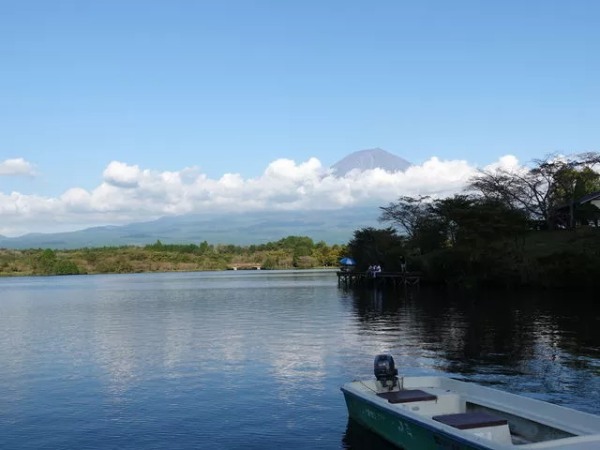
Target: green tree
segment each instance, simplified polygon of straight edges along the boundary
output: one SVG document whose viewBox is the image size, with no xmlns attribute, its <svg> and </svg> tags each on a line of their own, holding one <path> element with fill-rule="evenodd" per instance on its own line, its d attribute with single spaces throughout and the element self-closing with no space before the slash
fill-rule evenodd
<svg viewBox="0 0 600 450">
<path fill-rule="evenodd" d="M 531 219 L 543 222 L 547 228 L 551 229 L 561 225 L 559 210 L 567 205 L 569 211 L 568 215 L 567 226 L 573 226 L 577 195 L 586 195 L 588 189 L 598 190 L 598 176 L 593 169 L 600 161 L 600 153 L 586 153 L 569 157 L 549 156 L 542 160 L 536 160 L 533 167 L 528 169 L 511 171 L 503 169 L 483 171 L 471 179 L 470 188 L 480 193 L 487 198 L 503 202 L 506 206 L 520 210 L 527 214 Z"/>
<path fill-rule="evenodd" d="M 521 211 L 511 208 L 499 200 L 481 197 L 462 195 L 456 195 L 451 197 L 434 201 L 431 208 L 431 215 L 441 226 L 445 231 L 448 246 L 460 246 L 472 248 L 485 246 L 494 241 L 523 234 L 528 228 L 527 216 Z"/>
<path fill-rule="evenodd" d="M 72 261 L 68 260 L 57 260 L 54 266 L 53 271 L 54 269 L 54 274 L 59 275 L 76 275 L 80 273 L 78 266 Z"/>
<path fill-rule="evenodd" d="M 378 264 L 382 265 L 384 270 L 399 270 L 400 258 L 404 251 L 404 238 L 397 235 L 396 231 L 392 228 L 380 229 L 376 229 L 372 227 L 366 227 L 358 230 L 354 232 L 353 239 L 348 243 L 347 247 L 349 255 L 357 262 L 357 268 L 364 271 L 370 264 Z"/>
<path fill-rule="evenodd" d="M 600 174 L 587 165 L 579 170 L 576 167 L 566 166 L 557 172 L 555 194 L 557 207 L 554 213 L 554 222 L 558 225 L 567 228 L 574 228 L 577 220 L 585 224 L 588 218 L 594 219 L 595 213 L 594 205 L 587 204 L 581 205 L 577 201 L 586 195 L 600 190 Z"/>
<path fill-rule="evenodd" d="M 55 252 L 51 249 L 45 249 L 40 254 L 37 259 L 37 266 L 40 273 L 48 275 L 54 273 L 54 266 L 56 262 L 57 257 Z"/>
<path fill-rule="evenodd" d="M 380 207 L 381 212 L 379 219 L 382 222 L 388 222 L 397 227 L 402 234 L 406 234 L 409 239 L 414 239 L 419 231 L 423 221 L 428 220 L 430 213 L 429 196 L 420 196 L 416 198 L 408 196 L 401 196 L 398 201 L 389 203 L 388 206 Z"/>
</svg>

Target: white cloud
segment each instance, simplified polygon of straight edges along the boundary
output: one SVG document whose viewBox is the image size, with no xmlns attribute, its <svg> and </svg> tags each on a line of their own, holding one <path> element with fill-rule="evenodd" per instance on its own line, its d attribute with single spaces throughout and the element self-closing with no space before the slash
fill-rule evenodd
<svg viewBox="0 0 600 450">
<path fill-rule="evenodd" d="M 520 165 L 518 160 L 514 155 L 510 155 L 503 156 L 497 161 L 484 167 L 484 170 L 489 171 L 494 171 L 501 170 L 509 172 L 521 171 L 527 168 Z"/>
<path fill-rule="evenodd" d="M 35 172 L 33 166 L 23 158 L 14 158 L 12 159 L 7 159 L 0 163 L 0 176 L 31 176 L 35 175 Z"/>
<path fill-rule="evenodd" d="M 354 171 L 341 178 L 336 177 L 315 158 L 299 163 L 286 159 L 274 160 L 259 177 L 246 179 L 236 173 L 228 173 L 217 179 L 211 179 L 194 168 L 185 168 L 177 172 L 155 171 L 113 160 L 103 172 L 103 182 L 91 191 L 77 187 L 71 188 L 56 198 L 16 193 L 0 194 L 0 214 L 3 219 L 0 225 L 0 234 L 17 235 L 32 231 L 53 232 L 97 225 L 118 224 L 155 219 L 161 216 L 175 214 L 236 211 L 329 209 L 365 205 L 382 206 L 402 195 L 427 195 L 442 197 L 462 191 L 470 177 L 477 172 L 478 168 L 462 160 L 443 160 L 433 157 L 421 165 L 411 167 L 404 173 L 389 173 L 377 168 L 362 172 Z M 485 168 L 519 168 L 519 163 L 515 157 L 508 154 Z M 21 163 L 3 163 L 3 167 L 32 167 L 20 159 Z"/>
<path fill-rule="evenodd" d="M 143 174 L 137 165 L 131 166 L 121 162 L 112 161 L 103 172 L 103 178 L 105 182 L 116 187 L 131 188 L 138 186 L 138 180 Z"/>
</svg>

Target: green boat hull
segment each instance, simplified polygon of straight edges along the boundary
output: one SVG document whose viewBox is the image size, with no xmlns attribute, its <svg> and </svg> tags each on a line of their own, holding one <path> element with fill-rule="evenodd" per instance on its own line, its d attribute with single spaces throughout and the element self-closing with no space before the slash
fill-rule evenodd
<svg viewBox="0 0 600 450">
<path fill-rule="evenodd" d="M 407 450 L 489 450 L 491 447 L 483 447 L 463 440 L 435 429 L 406 417 L 401 414 L 390 411 L 353 394 L 343 390 L 344 395 L 350 417 L 354 420 L 397 446 Z"/>
</svg>

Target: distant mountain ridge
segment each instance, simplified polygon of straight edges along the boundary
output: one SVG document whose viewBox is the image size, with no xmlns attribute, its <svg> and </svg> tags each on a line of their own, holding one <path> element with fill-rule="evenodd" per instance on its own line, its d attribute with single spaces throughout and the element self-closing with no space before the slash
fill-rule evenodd
<svg viewBox="0 0 600 450">
<path fill-rule="evenodd" d="M 245 213 L 214 214 L 210 213 L 165 217 L 152 221 L 135 223 L 119 226 L 99 226 L 71 232 L 49 233 L 34 233 L 11 238 L 0 235 L 0 248 L 20 249 L 35 248 L 73 249 L 78 248 L 106 246 L 139 245 L 151 244 L 159 240 L 164 243 L 198 243 L 206 241 L 212 244 L 250 245 L 275 241 L 291 235 L 311 237 L 315 242 L 324 241 L 330 244 L 345 244 L 352 238 L 354 231 L 368 226 L 377 227 L 379 211 L 377 205 L 332 210 L 296 211 L 268 211 Z M 335 175 L 342 176 L 353 170 L 363 171 L 378 168 L 391 172 L 405 171 L 411 165 L 408 161 L 379 148 L 356 151 L 331 166 Z"/>
<path fill-rule="evenodd" d="M 411 166 L 411 163 L 400 157 L 379 148 L 373 148 L 359 151 L 352 153 L 331 166 L 336 176 L 343 176 L 353 170 L 364 171 L 379 168 L 389 172 L 403 172 Z"/>
<path fill-rule="evenodd" d="M 154 243 L 158 240 L 164 243 L 182 244 L 208 242 L 212 244 L 250 245 L 276 241 L 290 235 L 311 237 L 315 242 L 324 241 L 329 244 L 345 244 L 351 239 L 354 231 L 367 226 L 377 227 L 378 208 L 375 206 L 322 211 L 286 211 L 220 214 L 193 214 L 171 217 L 163 217 L 153 221 L 136 223 L 120 226 L 105 226 L 89 228 L 79 231 L 55 233 L 36 233 L 12 238 L 0 237 L 0 248 L 19 249 L 38 248 L 71 249 L 90 247 L 135 245 L 144 245 Z"/>
</svg>

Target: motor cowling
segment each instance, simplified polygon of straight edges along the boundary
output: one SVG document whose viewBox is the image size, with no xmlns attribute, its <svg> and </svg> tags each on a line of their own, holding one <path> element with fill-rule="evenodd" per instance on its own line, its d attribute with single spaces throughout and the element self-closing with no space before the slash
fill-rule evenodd
<svg viewBox="0 0 600 450">
<path fill-rule="evenodd" d="M 388 354 L 380 354 L 375 357 L 374 364 L 374 374 L 376 378 L 383 386 L 387 386 L 392 387 L 397 383 L 397 376 L 398 372 L 395 367 L 395 363 L 393 357 Z"/>
</svg>

